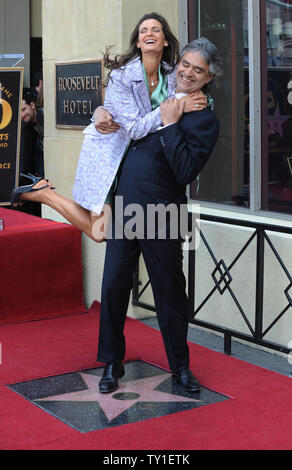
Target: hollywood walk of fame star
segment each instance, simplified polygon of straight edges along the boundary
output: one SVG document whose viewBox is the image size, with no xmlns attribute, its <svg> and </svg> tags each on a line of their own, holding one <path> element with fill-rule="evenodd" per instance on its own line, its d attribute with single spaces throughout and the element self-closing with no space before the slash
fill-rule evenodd
<svg viewBox="0 0 292 470">
<path fill-rule="evenodd" d="M 88 388 L 85 390 L 47 397 L 35 401 L 39 402 L 44 401 L 72 401 L 90 402 L 88 401 L 98 402 L 110 422 L 111 421 L 138 402 L 201 402 L 201 400 L 168 393 L 155 390 L 159 385 L 169 378 L 169 374 L 164 374 L 156 376 L 124 382 L 119 382 L 119 389 L 112 393 L 101 395 L 98 389 L 98 384 L 96 376 L 84 373 L 80 373 Z"/>
<path fill-rule="evenodd" d="M 281 115 L 280 112 L 279 105 L 278 103 L 273 116 L 269 116 L 268 123 L 269 121 L 269 130 L 277 132 L 281 137 L 284 137 L 283 133 L 283 129 L 282 127 L 285 121 L 286 122 L 290 117 L 291 119 L 291 115 Z"/>
</svg>

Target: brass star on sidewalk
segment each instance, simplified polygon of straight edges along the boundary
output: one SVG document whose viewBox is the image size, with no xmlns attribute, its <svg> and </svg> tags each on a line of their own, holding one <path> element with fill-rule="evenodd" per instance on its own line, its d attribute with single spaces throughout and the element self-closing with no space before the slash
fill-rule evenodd
<svg viewBox="0 0 292 470">
<path fill-rule="evenodd" d="M 169 378 L 169 374 L 165 374 L 124 382 L 119 382 L 119 389 L 112 393 L 106 394 L 101 394 L 98 389 L 98 381 L 96 376 L 84 373 L 80 374 L 88 388 L 85 390 L 63 394 L 52 396 L 36 400 L 37 402 L 46 401 L 54 401 L 59 402 L 63 401 L 72 402 L 91 402 L 89 401 L 98 402 L 103 410 L 108 420 L 111 421 L 138 402 L 201 402 L 201 400 L 199 400 L 156 390 L 154 389 Z"/>
</svg>

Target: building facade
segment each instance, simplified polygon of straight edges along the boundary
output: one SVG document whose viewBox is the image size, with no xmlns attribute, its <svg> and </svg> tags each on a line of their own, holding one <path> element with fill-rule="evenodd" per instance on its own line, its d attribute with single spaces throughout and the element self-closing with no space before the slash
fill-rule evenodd
<svg viewBox="0 0 292 470">
<path fill-rule="evenodd" d="M 292 254 L 292 14 L 292 0 L 164 0 L 107 0 L 27 0 L 27 6 L 30 10 L 30 35 L 42 40 L 45 112 L 45 171 L 60 193 L 72 198 L 72 187 L 83 136 L 81 129 L 61 129 L 56 126 L 56 63 L 90 60 L 100 58 L 108 45 L 113 45 L 113 53 L 120 53 L 127 48 L 130 33 L 137 21 L 144 13 L 156 11 L 164 15 L 183 46 L 190 40 L 198 36 L 205 36 L 217 45 L 223 58 L 224 73 L 212 93 L 221 126 L 220 136 L 214 153 L 201 175 L 188 189 L 190 213 L 199 211 L 199 243 L 195 253 L 185 250 L 185 267 L 190 297 L 195 311 L 194 320 L 201 326 L 215 325 L 220 332 L 230 330 L 261 344 L 267 343 L 286 346 L 292 340 Z M 84 293 L 87 305 L 96 299 L 100 300 L 101 281 L 105 246 L 96 244 L 84 237 L 83 242 L 84 268 Z M 148 315 L 145 305 L 153 305 L 151 289 L 147 287 L 140 298 L 137 284 L 134 306 L 130 306 L 129 314 L 139 317 Z M 17 0 L 0 0 L 0 5 L 5 15 Z M 142 259 L 139 268 L 139 279 L 143 285 L 148 281 Z M 42 216 L 61 220 L 58 214 L 44 206 Z"/>
</svg>

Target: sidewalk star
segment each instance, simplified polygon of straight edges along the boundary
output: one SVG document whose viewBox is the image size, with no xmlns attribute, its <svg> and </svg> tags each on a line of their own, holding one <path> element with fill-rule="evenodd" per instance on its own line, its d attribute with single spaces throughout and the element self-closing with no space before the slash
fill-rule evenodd
<svg viewBox="0 0 292 470">
<path fill-rule="evenodd" d="M 169 378 L 169 374 L 164 374 L 126 382 L 119 381 L 119 389 L 112 393 L 106 394 L 101 394 L 98 389 L 98 381 L 96 376 L 90 374 L 80 373 L 81 376 L 88 388 L 85 390 L 63 394 L 48 397 L 35 400 L 37 402 L 45 401 L 46 402 L 51 401 L 62 402 L 60 401 L 79 402 L 98 402 L 109 422 L 134 405 L 138 402 L 200 402 L 203 400 L 199 400 L 156 390 L 154 389 Z"/>
</svg>

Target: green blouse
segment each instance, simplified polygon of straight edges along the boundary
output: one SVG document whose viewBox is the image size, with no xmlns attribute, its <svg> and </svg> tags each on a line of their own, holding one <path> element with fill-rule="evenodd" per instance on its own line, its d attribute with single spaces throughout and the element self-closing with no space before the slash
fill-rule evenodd
<svg viewBox="0 0 292 470">
<path fill-rule="evenodd" d="M 152 93 L 150 97 L 152 109 L 153 110 L 160 106 L 160 104 L 166 100 L 168 96 L 168 83 L 167 76 L 161 74 L 161 65 L 159 65 L 158 73 L 159 79 L 158 83 L 155 89 Z M 149 92 L 150 94 L 150 90 L 148 81 L 144 65 L 142 64 L 143 71 L 145 83 L 146 83 Z"/>
</svg>

